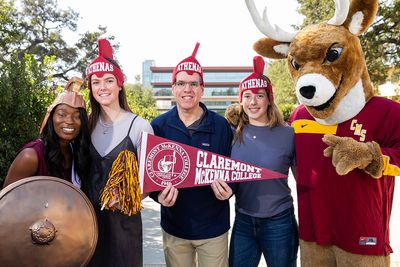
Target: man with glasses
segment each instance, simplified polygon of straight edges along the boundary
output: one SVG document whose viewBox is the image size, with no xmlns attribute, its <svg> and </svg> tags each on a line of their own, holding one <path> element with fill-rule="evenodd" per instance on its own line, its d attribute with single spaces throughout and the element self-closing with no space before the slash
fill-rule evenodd
<svg viewBox="0 0 400 267">
<path fill-rule="evenodd" d="M 154 192 L 149 195 L 161 205 L 161 225 L 163 232 L 163 246 L 167 266 L 180 267 L 196 266 L 196 258 L 198 267 L 228 267 L 228 231 L 230 227 L 229 206 L 228 198 L 233 194 L 230 186 L 223 186 L 217 181 L 210 186 L 187 188 L 178 189 L 170 185 L 163 192 Z M 169 111 L 157 117 L 151 122 L 155 135 L 226 156 L 230 156 L 232 137 L 232 132 L 230 126 L 224 118 L 206 107 L 200 100 L 204 93 L 203 72 L 201 66 L 195 57 L 199 46 L 198 42 L 191 56 L 181 61 L 174 69 L 172 77 L 172 92 L 176 101 L 176 106 Z"/>
</svg>

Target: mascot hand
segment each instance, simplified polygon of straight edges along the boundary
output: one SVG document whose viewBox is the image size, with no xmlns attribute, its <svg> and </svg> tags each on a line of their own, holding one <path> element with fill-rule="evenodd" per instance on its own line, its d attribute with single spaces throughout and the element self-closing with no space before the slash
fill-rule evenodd
<svg viewBox="0 0 400 267">
<path fill-rule="evenodd" d="M 322 139 L 328 146 L 324 151 L 324 156 L 328 157 L 332 157 L 332 162 L 336 170 L 339 175 L 344 175 L 356 168 L 362 169 L 373 177 L 377 179 L 382 176 L 384 164 L 383 159 L 379 145 L 375 141 L 365 143 L 357 141 L 349 137 L 340 137 L 327 134 Z"/>
</svg>

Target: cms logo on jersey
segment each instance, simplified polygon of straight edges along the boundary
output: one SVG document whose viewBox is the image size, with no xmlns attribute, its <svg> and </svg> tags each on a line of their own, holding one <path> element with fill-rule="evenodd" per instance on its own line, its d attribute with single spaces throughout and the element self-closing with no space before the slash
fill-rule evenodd
<svg viewBox="0 0 400 267">
<path fill-rule="evenodd" d="M 367 130 L 362 128 L 363 125 L 361 123 L 357 123 L 357 120 L 355 119 L 353 119 L 350 126 L 350 130 L 352 130 L 353 131 L 355 136 L 359 136 L 359 141 L 365 141 L 365 138 Z"/>
</svg>

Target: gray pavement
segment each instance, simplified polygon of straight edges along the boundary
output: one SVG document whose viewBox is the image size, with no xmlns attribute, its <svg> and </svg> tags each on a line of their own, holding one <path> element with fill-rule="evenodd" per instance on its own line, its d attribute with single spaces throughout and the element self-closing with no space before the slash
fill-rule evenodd
<svg viewBox="0 0 400 267">
<path fill-rule="evenodd" d="M 143 202 L 142 218 L 143 222 L 144 262 L 144 267 L 161 267 L 165 266 L 165 261 L 162 246 L 162 238 L 159 220 L 160 222 L 159 204 L 155 202 L 150 198 L 148 196 Z M 391 255 L 391 267 L 400 267 L 400 184 L 395 189 L 392 214 L 390 226 L 391 232 L 391 245 L 394 252 Z M 289 184 L 292 190 L 296 208 L 297 206 L 297 201 L 294 178 L 290 177 Z M 231 224 L 232 226 L 234 215 L 234 197 L 231 200 Z M 259 265 L 259 267 L 267 267 L 263 259 L 262 260 Z M 400 177 L 396 177 L 396 181 L 400 181 Z"/>
</svg>

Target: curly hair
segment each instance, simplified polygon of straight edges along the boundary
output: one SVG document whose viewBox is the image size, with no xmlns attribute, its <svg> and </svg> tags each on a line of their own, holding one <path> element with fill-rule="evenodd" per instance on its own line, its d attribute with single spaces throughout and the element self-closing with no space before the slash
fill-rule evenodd
<svg viewBox="0 0 400 267">
<path fill-rule="evenodd" d="M 88 119 L 86 110 L 82 108 L 79 108 L 79 113 L 81 124 L 81 128 L 79 133 L 75 139 L 70 142 L 72 149 L 72 155 L 75 169 L 81 181 L 82 189 L 86 186 L 89 178 L 90 164 L 89 148 L 91 143 L 88 125 Z M 48 175 L 58 177 L 66 180 L 70 180 L 70 178 L 65 176 L 64 170 L 65 168 L 64 158 L 61 152 L 60 141 L 58 136 L 55 131 L 53 121 L 54 108 L 50 115 L 48 120 L 44 128 L 41 136 L 44 146 L 44 157 L 47 167 Z"/>
</svg>

